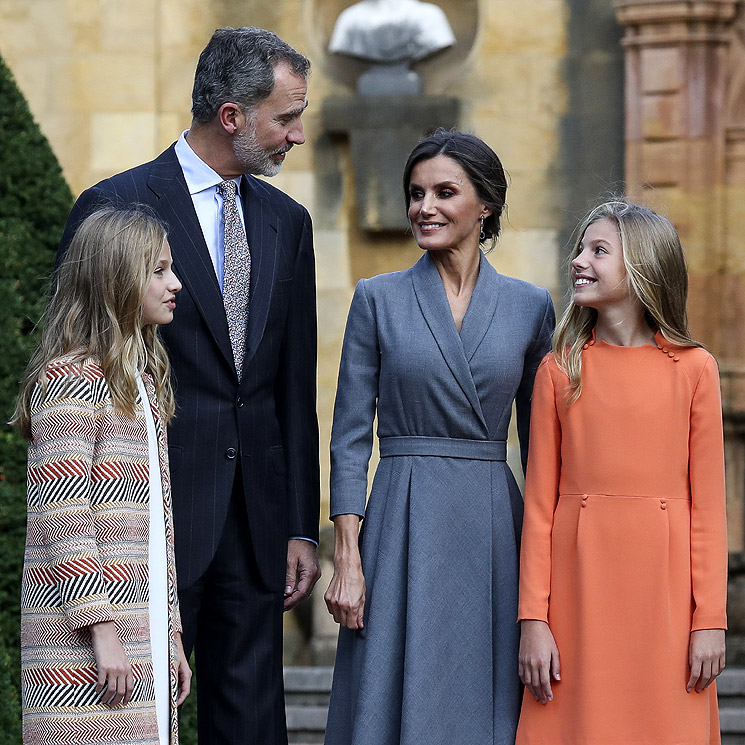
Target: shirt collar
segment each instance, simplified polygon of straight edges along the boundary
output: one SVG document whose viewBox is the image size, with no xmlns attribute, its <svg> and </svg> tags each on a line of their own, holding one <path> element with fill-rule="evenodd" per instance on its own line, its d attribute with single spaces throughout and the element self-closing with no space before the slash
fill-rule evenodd
<svg viewBox="0 0 745 745">
<path fill-rule="evenodd" d="M 175 153 L 183 172 L 189 193 L 193 195 L 215 187 L 223 181 L 222 177 L 197 155 L 186 140 L 188 130 L 184 130 L 175 145 Z M 233 179 L 236 183 L 239 195 L 241 188 L 241 177 Z"/>
</svg>

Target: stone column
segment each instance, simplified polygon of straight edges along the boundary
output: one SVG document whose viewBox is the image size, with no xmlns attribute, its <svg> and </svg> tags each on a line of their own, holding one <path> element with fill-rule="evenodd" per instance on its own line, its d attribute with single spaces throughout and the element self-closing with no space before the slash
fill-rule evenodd
<svg viewBox="0 0 745 745">
<path fill-rule="evenodd" d="M 745 659 L 745 528 L 745 325 L 742 313 L 745 308 L 745 256 L 742 239 L 745 232 L 745 52 L 742 0 L 615 0 L 618 21 L 624 26 L 625 70 L 626 179 L 628 195 L 667 214 L 678 228 L 687 257 L 690 277 L 689 317 L 692 336 L 705 344 L 719 359 L 722 380 L 728 483 L 728 505 L 731 579 L 730 586 L 730 656 L 741 664 Z"/>
<path fill-rule="evenodd" d="M 705 341 L 715 353 L 721 354 L 724 343 L 719 313 L 714 311 L 712 300 L 713 281 L 721 271 L 724 255 L 722 209 L 723 161 L 722 154 L 729 27 L 738 4 L 732 0 L 619 0 L 615 5 L 619 21 L 625 27 L 626 75 L 625 91 L 626 159 L 627 192 L 632 197 L 651 204 L 668 214 L 679 230 L 688 257 L 691 282 L 690 320 L 693 334 Z"/>
</svg>

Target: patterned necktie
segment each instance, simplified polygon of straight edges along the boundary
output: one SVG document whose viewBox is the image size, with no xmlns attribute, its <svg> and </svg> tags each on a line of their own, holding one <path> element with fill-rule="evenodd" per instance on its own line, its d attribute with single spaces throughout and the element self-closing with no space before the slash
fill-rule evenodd
<svg viewBox="0 0 745 745">
<path fill-rule="evenodd" d="M 247 323 L 251 265 L 251 258 L 244 226 L 239 215 L 236 201 L 237 185 L 235 181 L 229 180 L 220 183 L 217 187 L 223 198 L 224 238 L 224 258 L 223 299 L 235 365 L 239 380 L 241 380 Z"/>
</svg>

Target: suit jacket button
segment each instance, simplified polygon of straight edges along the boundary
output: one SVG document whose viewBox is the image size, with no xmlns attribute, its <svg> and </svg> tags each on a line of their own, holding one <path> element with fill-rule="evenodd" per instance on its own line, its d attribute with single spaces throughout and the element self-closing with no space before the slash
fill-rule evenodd
<svg viewBox="0 0 745 745">
<path fill-rule="evenodd" d="M 238 408 L 242 408 L 244 405 L 244 403 L 241 398 L 238 398 L 236 402 L 236 404 Z"/>
<path fill-rule="evenodd" d="M 231 447 L 226 450 L 225 454 L 228 459 L 235 459 L 237 455 L 237 451 L 235 448 Z"/>
</svg>

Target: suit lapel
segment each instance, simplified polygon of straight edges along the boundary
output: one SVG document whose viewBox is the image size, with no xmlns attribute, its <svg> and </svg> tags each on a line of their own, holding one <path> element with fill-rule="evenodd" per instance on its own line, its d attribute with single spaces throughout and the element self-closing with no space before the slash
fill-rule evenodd
<svg viewBox="0 0 745 745">
<path fill-rule="evenodd" d="M 170 238 L 176 272 L 189 292 L 221 351 L 234 370 L 233 356 L 222 297 L 214 269 L 195 210 L 173 147 L 171 147 L 154 162 L 148 181 L 148 187 L 159 197 L 158 207 L 160 215 L 169 226 Z"/>
<path fill-rule="evenodd" d="M 261 195 L 253 178 L 245 176 L 242 180 L 242 201 L 251 261 L 250 301 L 248 314 L 246 347 L 243 366 L 245 371 L 263 337 L 274 287 L 278 253 L 281 248 L 281 231 L 278 219 L 268 200 Z"/>
<path fill-rule="evenodd" d="M 442 281 L 435 265 L 429 254 L 425 253 L 412 269 L 412 280 L 418 303 L 427 324 L 449 368 L 485 429 L 486 425 L 480 403 L 461 339 L 455 326 L 450 308 Z"/>
<path fill-rule="evenodd" d="M 468 308 L 464 318 L 460 334 L 466 359 L 470 363 L 476 351 L 483 340 L 492 322 L 497 309 L 499 290 L 499 276 L 482 252 L 478 279 Z"/>
</svg>

